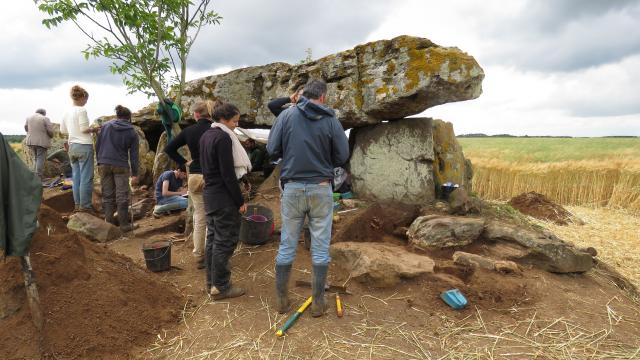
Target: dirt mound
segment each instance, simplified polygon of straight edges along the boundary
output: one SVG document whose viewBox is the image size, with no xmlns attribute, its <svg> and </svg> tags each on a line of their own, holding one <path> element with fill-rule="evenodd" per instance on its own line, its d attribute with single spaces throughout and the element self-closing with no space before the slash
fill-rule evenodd
<svg viewBox="0 0 640 360">
<path fill-rule="evenodd" d="M 389 241 L 393 237 L 398 237 L 402 238 L 407 229 L 419 214 L 419 207 L 410 205 L 398 204 L 391 203 L 383 204 L 377 203 L 365 209 L 358 210 L 356 215 L 354 215 L 343 223 L 336 227 L 336 233 L 333 238 L 332 242 L 343 242 L 347 241 L 360 242 L 374 242 Z"/>
<path fill-rule="evenodd" d="M 173 286 L 159 281 L 155 275 L 136 265 L 128 258 L 89 241 L 67 230 L 58 213 L 43 205 L 39 216 L 40 230 L 35 234 L 31 250 L 31 259 L 35 274 L 45 320 L 43 348 L 47 358 L 114 358 L 127 357 L 135 347 L 147 344 L 161 329 L 170 327 L 177 323 L 179 311 L 182 307 L 182 299 Z M 31 320 L 18 258 L 10 258 L 0 265 L 0 311 L 0 337 L 0 358 L 38 358 L 37 332 Z"/>
<path fill-rule="evenodd" d="M 563 207 L 549 200 L 545 195 L 534 192 L 529 192 L 518 195 L 512 199 L 507 203 L 522 213 L 533 217 L 542 220 L 553 222 L 559 225 L 567 225 L 570 223 L 584 224 L 581 220 L 577 218 Z"/>
</svg>

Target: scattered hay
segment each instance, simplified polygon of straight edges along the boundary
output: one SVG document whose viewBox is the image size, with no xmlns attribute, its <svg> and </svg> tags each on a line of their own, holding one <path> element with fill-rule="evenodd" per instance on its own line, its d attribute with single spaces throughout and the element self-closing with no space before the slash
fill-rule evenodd
<svg viewBox="0 0 640 360">
<path fill-rule="evenodd" d="M 561 226 L 548 222 L 537 220 L 535 221 L 550 230 L 561 238 L 574 243 L 577 247 L 584 247 L 593 246 L 598 252 L 598 259 L 616 268 L 620 273 L 628 278 L 636 287 L 640 287 L 640 218 L 627 210 L 579 207 L 568 207 L 569 211 L 583 220 L 586 224 L 581 226 L 573 224 L 566 226 Z"/>
</svg>

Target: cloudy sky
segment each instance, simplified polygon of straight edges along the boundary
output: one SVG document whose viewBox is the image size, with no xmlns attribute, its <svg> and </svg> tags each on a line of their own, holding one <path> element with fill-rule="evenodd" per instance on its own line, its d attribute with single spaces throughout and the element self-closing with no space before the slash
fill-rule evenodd
<svg viewBox="0 0 640 360">
<path fill-rule="evenodd" d="M 189 78 L 195 78 L 236 68 L 280 61 L 294 63 L 306 57 L 305 49 L 312 48 L 314 58 L 351 48 L 357 44 L 406 34 L 428 38 L 441 46 L 455 46 L 473 55 L 485 70 L 484 91 L 480 99 L 438 106 L 427 110 L 422 115 L 452 121 L 457 134 L 480 132 L 489 134 L 598 136 L 611 135 L 640 135 L 640 0 L 484 0 L 429 1 L 423 0 L 386 1 L 382 0 L 331 0 L 318 2 L 222 0 L 214 2 L 215 8 L 224 18 L 220 26 L 212 26 L 202 32 L 190 55 Z M 121 103 L 135 110 L 151 102 L 143 95 L 127 95 L 119 77 L 109 74 L 106 61 L 94 60 L 85 61 L 80 52 L 88 43 L 74 27 L 68 26 L 48 30 L 41 25 L 42 16 L 31 0 L 9 1 L 0 13 L 2 56 L 0 60 L 0 132 L 7 134 L 22 134 L 24 121 L 37 107 L 44 107 L 54 122 L 58 121 L 69 104 L 68 90 L 75 82 L 83 85 L 91 94 L 87 108 L 91 118 L 112 113 L 114 106 Z"/>
</svg>

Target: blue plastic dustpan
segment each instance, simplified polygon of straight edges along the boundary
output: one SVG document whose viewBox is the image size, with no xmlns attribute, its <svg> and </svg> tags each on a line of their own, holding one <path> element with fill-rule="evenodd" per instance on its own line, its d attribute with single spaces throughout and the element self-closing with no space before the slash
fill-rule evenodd
<svg viewBox="0 0 640 360">
<path fill-rule="evenodd" d="M 452 289 L 443 292 L 440 296 L 445 303 L 454 309 L 458 310 L 464 308 L 468 304 L 467 300 L 460 290 L 456 289 Z"/>
</svg>

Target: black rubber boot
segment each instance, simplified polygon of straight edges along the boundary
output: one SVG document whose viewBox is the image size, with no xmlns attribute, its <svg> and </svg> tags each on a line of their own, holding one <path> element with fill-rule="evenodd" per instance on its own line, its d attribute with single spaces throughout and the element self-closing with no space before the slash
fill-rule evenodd
<svg viewBox="0 0 640 360">
<path fill-rule="evenodd" d="M 116 226 L 119 225 L 114 216 L 114 212 L 115 210 L 112 204 L 103 204 L 103 211 L 105 216 L 105 220 L 106 222 Z"/>
<path fill-rule="evenodd" d="M 276 264 L 275 268 L 276 280 L 276 309 L 280 314 L 284 314 L 288 312 L 290 307 L 290 302 L 288 296 L 288 283 L 292 266 L 291 264 L 287 265 L 280 265 Z"/>
<path fill-rule="evenodd" d="M 134 230 L 134 228 L 130 222 L 130 220 L 131 220 L 129 216 L 128 206 L 129 205 L 125 204 L 123 205 L 119 205 L 117 214 L 118 216 L 118 221 L 120 226 L 120 230 L 124 233 Z"/>
<path fill-rule="evenodd" d="M 313 297 L 311 313 L 312 317 L 319 317 L 323 315 L 327 308 L 325 296 L 325 287 L 328 268 L 328 265 L 313 265 L 312 297 Z"/>
</svg>

